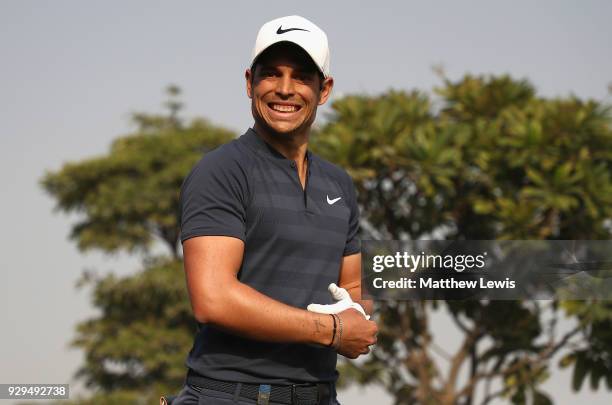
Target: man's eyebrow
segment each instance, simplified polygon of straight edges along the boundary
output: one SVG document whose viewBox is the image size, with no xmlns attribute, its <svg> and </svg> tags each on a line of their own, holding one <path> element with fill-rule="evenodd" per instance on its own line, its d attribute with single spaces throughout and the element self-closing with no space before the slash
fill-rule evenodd
<svg viewBox="0 0 612 405">
<path fill-rule="evenodd" d="M 261 71 L 275 71 L 279 69 L 274 65 L 268 65 L 260 64 L 258 70 Z"/>
</svg>

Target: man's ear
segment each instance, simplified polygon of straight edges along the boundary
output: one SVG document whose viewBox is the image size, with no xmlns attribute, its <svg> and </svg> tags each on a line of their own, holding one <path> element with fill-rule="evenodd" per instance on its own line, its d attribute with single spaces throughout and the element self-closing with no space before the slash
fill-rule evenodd
<svg viewBox="0 0 612 405">
<path fill-rule="evenodd" d="M 252 73 L 250 69 L 246 69 L 245 74 L 246 84 L 247 96 L 252 99 Z"/>
<path fill-rule="evenodd" d="M 334 81 L 332 77 L 327 77 L 329 78 L 325 78 L 322 84 L 321 89 L 318 105 L 323 105 L 328 99 L 331 93 L 333 87 Z"/>
</svg>

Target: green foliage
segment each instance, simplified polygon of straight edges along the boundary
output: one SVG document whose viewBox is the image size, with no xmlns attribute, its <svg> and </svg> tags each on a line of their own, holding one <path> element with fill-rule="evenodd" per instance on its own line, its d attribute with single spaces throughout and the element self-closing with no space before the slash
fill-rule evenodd
<svg viewBox="0 0 612 405">
<path fill-rule="evenodd" d="M 182 261 L 164 258 L 148 259 L 144 270 L 134 275 L 118 279 L 112 274 L 103 278 L 85 277 L 82 283 L 93 286 L 93 305 L 101 311 L 99 317 L 78 324 L 76 339 L 72 342 L 73 346 L 83 349 L 86 354 L 86 362 L 76 374 L 84 379 L 87 386 L 107 392 L 131 391 L 144 393 L 151 389 L 153 381 L 159 389 L 173 390 L 181 385 L 185 375 L 184 360 L 196 329 L 191 310 L 182 270 Z"/>
<path fill-rule="evenodd" d="M 584 101 L 575 97 L 552 99 L 538 98 L 532 85 L 525 80 L 517 81 L 507 76 L 477 77 L 468 75 L 456 82 L 445 79 L 444 86 L 436 91 L 440 98 L 434 100 L 419 92 L 390 92 L 377 96 L 349 96 L 334 102 L 329 122 L 313 137 L 313 147 L 327 158 L 349 170 L 357 186 L 365 239 L 609 239 L 611 235 L 612 201 L 612 131 L 610 127 L 610 107 L 592 100 Z M 476 384 L 495 378 L 502 381 L 503 389 L 484 398 L 483 402 L 502 396 L 515 403 L 550 403 L 550 399 L 535 387 L 545 379 L 551 356 L 577 337 L 582 352 L 569 350 L 565 365 L 575 364 L 574 387 L 579 389 L 584 378 L 590 375 L 593 387 L 612 373 L 611 309 L 607 304 L 588 302 L 573 303 L 507 302 L 469 302 L 449 301 L 442 304 L 466 339 L 456 354 L 447 356 L 451 365 L 445 374 L 431 358 L 431 338 L 427 322 L 436 303 L 378 303 L 379 341 L 376 351 L 359 367 L 345 365 L 344 382 L 381 383 L 400 403 L 443 403 L 472 402 Z M 579 320 L 579 327 L 563 336 L 555 326 L 563 311 Z M 470 366 L 470 378 L 461 388 L 454 362 Z"/>
<path fill-rule="evenodd" d="M 179 191 L 183 180 L 190 169 L 204 153 L 234 138 L 235 134 L 225 129 L 214 126 L 202 119 L 195 119 L 186 126 L 176 116 L 176 111 L 171 110 L 170 116 L 135 114 L 133 120 L 138 126 L 137 132 L 114 140 L 107 155 L 78 162 L 65 164 L 58 172 L 47 172 L 41 181 L 42 186 L 58 202 L 55 209 L 82 214 L 82 220 L 73 227 L 71 237 L 82 251 L 94 248 L 109 252 L 124 250 L 129 252 L 148 251 L 156 237 L 166 244 L 177 259 L 178 228 L 177 223 Z M 176 108 L 181 103 L 169 102 L 171 108 Z"/>
<path fill-rule="evenodd" d="M 597 390 L 603 380 L 608 390 L 612 390 L 612 303 L 608 302 L 565 301 L 563 306 L 568 314 L 578 318 L 586 343 L 583 348 L 567 354 L 560 362 L 560 367 L 567 367 L 573 364 L 574 366 L 572 381 L 573 390 L 580 390 L 585 380 L 589 378 L 591 389 Z"/>
<path fill-rule="evenodd" d="M 104 277 L 99 277 L 86 272 L 80 281 L 80 286 L 91 286 L 93 290 L 93 304 L 100 311 L 98 316 L 80 323 L 77 328 L 77 336 L 71 343 L 73 347 L 82 349 L 85 354 L 85 361 L 76 374 L 93 393 L 87 396 L 74 397 L 69 401 L 55 401 L 56 405 L 145 405 L 159 403 L 159 395 L 178 392 L 184 381 L 185 375 L 184 361 L 193 341 L 193 337 L 196 331 L 182 269 L 182 260 L 160 257 L 146 259 L 143 271 L 119 279 L 111 274 Z"/>
<path fill-rule="evenodd" d="M 609 126 L 609 108 L 592 101 L 585 102 L 575 98 L 547 100 L 535 97 L 532 87 L 524 81 L 516 82 L 507 77 L 476 78 L 467 76 L 457 83 L 446 82 L 446 87 L 437 91 L 443 96 L 441 112 L 434 114 L 428 97 L 420 93 L 390 92 L 377 97 L 351 96 L 335 101 L 329 123 L 313 138 L 315 148 L 336 163 L 349 169 L 356 183 L 365 218 L 379 233 L 380 238 L 418 238 L 430 236 L 433 230 L 446 230 L 447 238 L 499 239 L 606 239 L 611 232 L 604 225 L 604 219 L 610 218 L 612 209 L 612 182 L 611 178 L 612 136 Z"/>
<path fill-rule="evenodd" d="M 67 163 L 58 172 L 47 172 L 40 183 L 56 201 L 58 210 L 81 214 L 81 220 L 73 226 L 71 235 L 81 250 L 98 249 L 107 252 L 122 250 L 129 252 L 141 251 L 146 253 L 142 271 L 120 279 L 112 275 L 101 277 L 86 272 L 78 284 L 92 287 L 94 307 L 99 310 L 99 315 L 80 323 L 72 345 L 85 351 L 85 362 L 76 374 L 94 394 L 89 397 L 60 402 L 72 405 L 114 404 L 125 405 L 158 403 L 160 394 L 176 393 L 182 386 L 185 376 L 185 358 L 192 344 L 197 325 L 192 314 L 178 247 L 179 229 L 179 194 L 182 181 L 202 155 L 235 137 L 231 131 L 212 125 L 203 119 L 196 119 L 186 124 L 177 116 L 182 103 L 174 99 L 181 92 L 173 85 L 169 89 L 168 115 L 134 114 L 133 119 L 137 127 L 136 132 L 114 140 L 108 154 L 79 162 Z M 161 241 L 170 251 L 167 257 L 151 257 L 148 252 L 155 241 Z"/>
</svg>

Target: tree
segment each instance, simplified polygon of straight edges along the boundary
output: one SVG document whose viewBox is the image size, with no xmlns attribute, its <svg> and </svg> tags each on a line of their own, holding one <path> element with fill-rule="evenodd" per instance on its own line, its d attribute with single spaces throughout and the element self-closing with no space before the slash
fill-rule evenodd
<svg viewBox="0 0 612 405">
<path fill-rule="evenodd" d="M 418 91 L 409 92 L 393 91 L 375 97 L 354 95 L 335 101 L 329 121 L 313 139 L 318 152 L 349 170 L 358 190 L 365 239 L 610 239 L 612 211 L 612 131 L 610 127 L 610 108 L 591 100 L 585 102 L 575 97 L 550 99 L 537 97 L 531 83 L 504 77 L 474 77 L 468 75 L 455 83 L 445 78 L 437 101 Z M 345 363 L 344 380 L 380 384 L 395 398 L 395 404 L 473 404 L 478 387 L 482 404 L 503 396 L 515 403 L 525 403 L 528 397 L 535 404 L 549 404 L 551 399 L 537 388 L 547 377 L 553 355 L 563 352 L 562 366 L 574 365 L 574 389 L 579 389 L 588 375 L 594 388 L 603 379 L 612 390 L 612 305 L 606 302 L 476 301 L 377 302 L 379 329 L 378 347 L 363 364 Z M 451 355 L 436 345 L 430 323 L 433 310 L 445 310 L 463 336 L 459 350 Z M 558 332 L 557 322 L 564 314 L 577 320 L 575 328 L 565 333 Z M 460 379 L 461 369 L 468 369 L 468 378 Z M 446 360 L 436 362 L 433 352 Z"/>
<path fill-rule="evenodd" d="M 143 269 L 135 274 L 119 279 L 112 274 L 102 277 L 86 272 L 78 283 L 82 286 L 88 285 L 93 287 L 93 305 L 101 311 L 99 316 L 82 322 L 77 326 L 77 335 L 71 344 L 85 351 L 85 363 L 76 374 L 95 392 L 93 397 L 72 402 L 78 404 L 148 404 L 157 402 L 161 393 L 176 392 L 183 384 L 185 373 L 184 362 L 197 327 L 191 311 L 182 269 L 182 260 L 178 244 L 179 192 L 183 179 L 204 153 L 234 138 L 236 134 L 197 118 L 186 124 L 178 115 L 182 104 L 177 100 L 180 90 L 175 86 L 169 86 L 168 115 L 134 114 L 133 120 L 137 127 L 136 132 L 114 140 L 108 154 L 74 163 L 66 163 L 58 172 L 47 172 L 40 183 L 57 202 L 57 210 L 82 214 L 81 219 L 72 228 L 71 237 L 82 251 L 95 249 L 110 253 L 120 251 L 144 253 Z M 167 249 L 168 255 L 152 256 L 151 250 L 159 242 Z"/>
<path fill-rule="evenodd" d="M 190 169 L 204 153 L 234 138 L 235 134 L 228 130 L 214 126 L 203 119 L 195 119 L 187 125 L 177 116 L 181 104 L 171 98 L 180 91 L 174 86 L 170 86 L 167 91 L 171 97 L 166 104 L 170 111 L 168 116 L 136 113 L 132 116 L 137 128 L 136 133 L 116 139 L 112 144 L 108 155 L 79 162 L 65 164 L 58 173 L 48 172 L 41 181 L 43 188 L 56 199 L 59 211 L 83 213 L 83 219 L 72 228 L 71 238 L 75 240 L 80 250 L 98 249 L 108 253 L 124 250 L 128 252 L 149 252 L 153 242 L 157 240 L 164 243 L 174 258 L 179 259 L 177 221 L 179 193 L 182 181 Z"/>
</svg>

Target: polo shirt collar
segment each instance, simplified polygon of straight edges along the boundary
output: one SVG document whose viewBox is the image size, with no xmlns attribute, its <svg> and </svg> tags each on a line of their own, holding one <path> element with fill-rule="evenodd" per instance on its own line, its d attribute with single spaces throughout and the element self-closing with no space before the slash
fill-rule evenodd
<svg viewBox="0 0 612 405">
<path fill-rule="evenodd" d="M 253 128 L 249 128 L 243 136 L 247 144 L 259 154 L 268 157 L 275 159 L 290 161 L 287 158 L 262 139 L 256 132 Z M 310 150 L 306 150 L 306 158 L 310 164 L 312 161 L 313 155 Z"/>
</svg>

